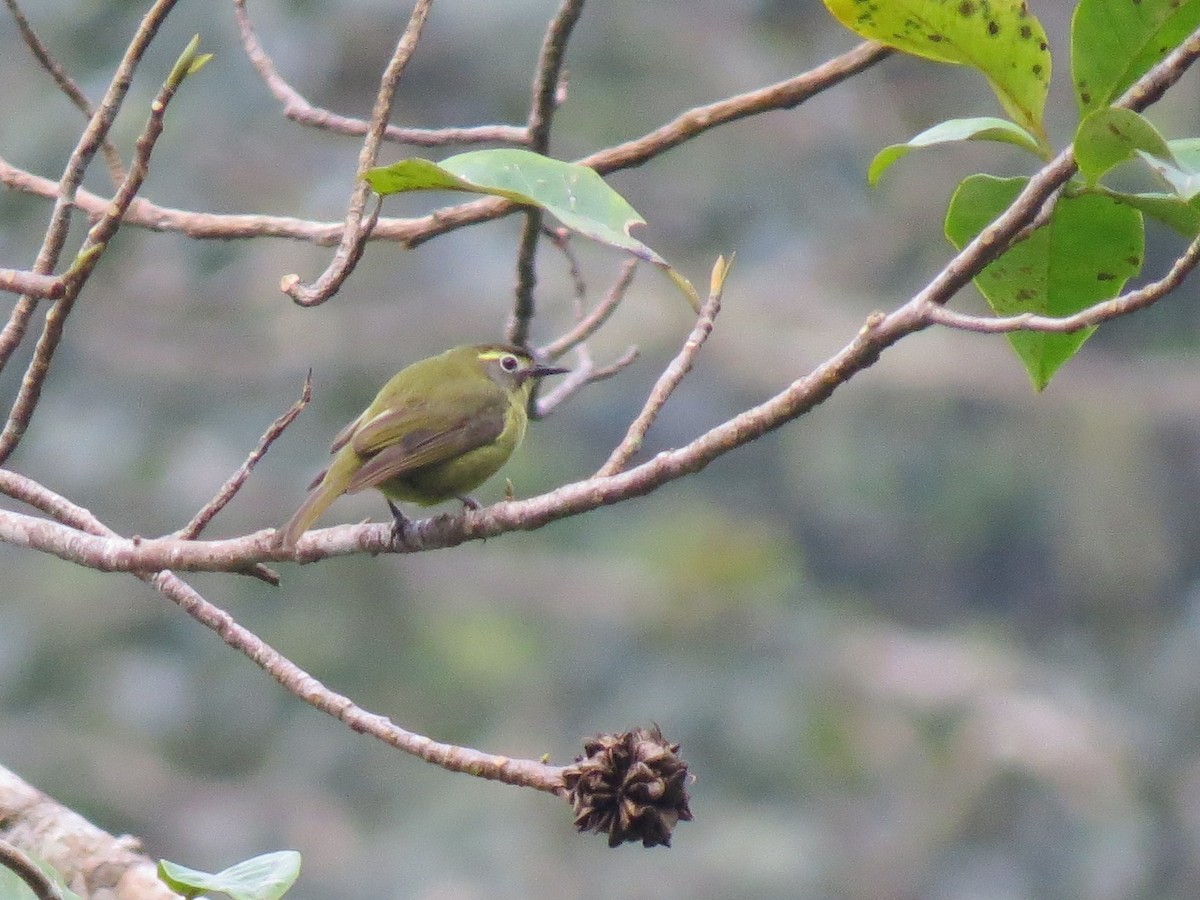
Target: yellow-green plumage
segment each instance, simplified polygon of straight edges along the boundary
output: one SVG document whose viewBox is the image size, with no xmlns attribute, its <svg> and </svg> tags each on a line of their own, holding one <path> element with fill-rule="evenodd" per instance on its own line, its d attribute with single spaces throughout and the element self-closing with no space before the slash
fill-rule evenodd
<svg viewBox="0 0 1200 900">
<path fill-rule="evenodd" d="M 374 487 L 390 499 L 429 505 L 464 496 L 500 469 L 524 437 L 530 391 L 537 377 L 566 371 L 537 365 L 527 352 L 511 346 L 495 344 L 458 347 L 410 365 L 391 379 L 380 391 L 369 407 L 333 440 L 331 465 L 314 480 L 307 499 L 276 536 L 279 544 L 289 549 L 338 496 Z"/>
</svg>

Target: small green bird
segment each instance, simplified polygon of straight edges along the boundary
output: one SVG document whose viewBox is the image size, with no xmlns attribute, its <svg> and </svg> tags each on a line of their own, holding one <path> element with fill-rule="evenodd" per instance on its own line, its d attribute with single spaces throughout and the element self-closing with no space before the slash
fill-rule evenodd
<svg viewBox="0 0 1200 900">
<path fill-rule="evenodd" d="M 310 485 L 310 493 L 295 514 L 276 534 L 276 543 L 289 550 L 338 496 L 374 487 L 383 492 L 399 522 L 393 499 L 428 506 L 458 497 L 467 506 L 478 506 L 467 494 L 500 469 L 525 436 L 530 391 L 537 378 L 570 370 L 539 365 L 526 350 L 503 344 L 461 346 L 417 362 L 400 371 L 380 391 L 367 409 L 336 436 L 332 445 L 333 461 Z"/>
</svg>

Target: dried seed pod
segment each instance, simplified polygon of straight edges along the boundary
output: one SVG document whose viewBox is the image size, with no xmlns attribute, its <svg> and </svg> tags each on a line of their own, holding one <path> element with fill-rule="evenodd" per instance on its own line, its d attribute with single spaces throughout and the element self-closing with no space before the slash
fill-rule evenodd
<svg viewBox="0 0 1200 900">
<path fill-rule="evenodd" d="M 650 728 L 615 734 L 600 735 L 584 743 L 585 754 L 564 772 L 564 779 L 575 814 L 574 824 L 578 831 L 607 832 L 609 846 L 614 847 L 626 841 L 641 841 L 645 847 L 670 846 L 671 833 L 678 822 L 692 820 L 687 789 L 688 766 L 678 755 L 679 744 L 668 744 L 656 724 Z"/>
</svg>

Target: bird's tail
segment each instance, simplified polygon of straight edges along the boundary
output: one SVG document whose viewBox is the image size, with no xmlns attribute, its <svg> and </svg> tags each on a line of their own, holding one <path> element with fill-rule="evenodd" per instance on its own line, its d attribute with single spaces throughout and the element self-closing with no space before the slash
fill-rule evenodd
<svg viewBox="0 0 1200 900">
<path fill-rule="evenodd" d="M 335 459 L 333 464 L 315 478 L 309 494 L 296 512 L 276 533 L 275 541 L 278 546 L 288 550 L 294 549 L 301 535 L 310 528 L 339 495 L 345 492 L 350 473 L 343 471 L 346 467 L 339 459 Z"/>
</svg>

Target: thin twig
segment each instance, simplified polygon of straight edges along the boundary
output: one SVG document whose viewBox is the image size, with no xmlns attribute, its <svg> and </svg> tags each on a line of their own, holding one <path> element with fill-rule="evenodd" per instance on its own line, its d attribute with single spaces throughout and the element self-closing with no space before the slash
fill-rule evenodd
<svg viewBox="0 0 1200 900">
<path fill-rule="evenodd" d="M 577 321 L 583 318 L 587 289 L 580 262 L 573 250 L 570 230 L 564 227 L 543 227 L 542 232 L 560 252 L 567 261 L 569 274 L 572 280 L 574 289 L 574 302 Z"/>
<path fill-rule="evenodd" d="M 28 886 L 38 900 L 62 900 L 62 893 L 49 877 L 41 870 L 27 854 L 8 842 L 0 840 L 0 864 L 13 872 Z"/>
<path fill-rule="evenodd" d="M 24 40 L 38 62 L 51 76 L 60 89 L 75 106 L 89 119 L 94 115 L 94 108 L 84 93 L 52 55 L 33 29 L 15 0 L 4 0 L 10 11 Z M 114 145 L 105 136 L 101 145 L 109 170 L 114 185 L 119 185 L 124 180 L 125 172 L 122 160 Z"/>
<path fill-rule="evenodd" d="M 646 434 L 665 404 L 679 384 L 691 369 L 697 355 L 711 333 L 716 317 L 720 311 L 722 292 L 719 287 L 710 294 L 701 309 L 696 323 L 680 351 L 662 373 L 648 397 L 641 411 L 629 427 L 624 438 L 596 473 L 597 477 L 607 477 L 622 471 L 630 460 L 642 446 Z"/>
<path fill-rule="evenodd" d="M 516 759 L 438 742 L 398 726 L 383 715 L 372 713 L 358 706 L 348 697 L 333 691 L 234 620 L 227 612 L 206 600 L 190 586 L 170 573 L 163 573 L 153 579 L 154 585 L 191 617 L 217 634 L 225 643 L 250 659 L 292 694 L 317 709 L 341 721 L 356 732 L 370 735 L 404 752 L 448 770 L 519 786 L 530 787 L 560 796 L 563 792 L 562 768 L 535 760 Z"/>
<path fill-rule="evenodd" d="M 597 305 L 585 315 L 579 318 L 573 328 L 540 349 L 539 355 L 549 359 L 557 359 L 573 348 L 588 340 L 608 320 L 624 298 L 636 272 L 638 260 L 632 257 L 624 263 L 617 279 Z"/>
<path fill-rule="evenodd" d="M 108 242 L 116 232 L 127 209 L 147 175 L 150 156 L 162 129 L 166 107 L 187 75 L 195 58 L 193 45 L 177 62 L 152 103 L 150 115 L 137 142 L 129 171 L 105 213 L 91 228 L 70 270 L 64 294 L 47 313 L 42 332 L 3 430 L 0 434 L 0 465 L 5 461 L 20 441 L 34 413 L 54 354 L 61 340 L 66 321 L 90 273 L 98 262 Z"/>
<path fill-rule="evenodd" d="M 54 199 L 54 207 L 32 270 L 39 274 L 50 274 L 56 266 L 67 235 L 71 214 L 82 178 L 99 145 L 105 140 L 112 123 L 123 102 L 136 67 L 176 0 L 158 0 L 144 16 L 111 81 L 99 108 L 95 111 L 70 156 L 58 183 L 48 182 L 50 189 L 46 195 Z M 13 353 L 23 340 L 37 304 L 32 297 L 21 296 L 0 334 L 0 371 L 6 366 Z"/>
<path fill-rule="evenodd" d="M 688 110 L 669 122 L 640 137 L 591 154 L 575 162 L 593 168 L 601 174 L 638 166 L 710 129 L 768 111 L 793 108 L 821 92 L 837 85 L 888 57 L 893 51 L 885 46 L 872 42 L 864 42 L 853 49 L 792 78 Z"/>
<path fill-rule="evenodd" d="M 120 537 L 116 532 L 108 528 L 88 510 L 73 503 L 30 478 L 18 474 L 8 469 L 0 468 L 0 493 L 33 507 L 69 527 L 95 535 L 109 537 Z"/>
<path fill-rule="evenodd" d="M 563 61 L 570 36 L 582 12 L 583 0 L 564 0 L 549 26 L 543 40 L 533 82 L 533 93 L 528 121 L 529 146 L 532 151 L 545 155 L 549 149 L 551 126 L 560 95 Z M 543 216 L 541 208 L 533 207 L 526 210 L 516 263 L 516 281 L 513 311 L 506 327 L 506 337 L 510 343 L 523 347 L 528 341 L 530 323 L 535 313 L 536 253 L 542 230 Z"/>
<path fill-rule="evenodd" d="M 270 91 L 282 104 L 285 117 L 300 124 L 351 136 L 367 135 L 371 123 L 362 119 L 347 117 L 313 105 L 283 78 L 258 39 L 243 0 L 234 0 L 234 12 L 241 34 L 244 52 Z M 524 145 L 529 142 L 529 128 L 509 125 L 490 125 L 439 129 L 403 128 L 388 124 L 384 128 L 383 139 L 390 142 L 429 147 L 437 147 L 460 144 L 493 143 Z"/>
<path fill-rule="evenodd" d="M 534 419 L 542 419 L 549 415 L 555 408 L 569 399 L 588 385 L 611 378 L 630 365 L 638 358 L 639 352 L 637 346 L 631 346 L 615 361 L 605 366 L 597 367 L 582 346 L 578 349 L 580 360 L 567 375 L 556 382 L 555 387 L 537 400 L 531 415 Z"/>
<path fill-rule="evenodd" d="M 298 275 L 288 275 L 281 281 L 281 289 L 299 305 L 308 307 L 321 304 L 336 292 L 357 263 L 379 216 L 379 204 L 367 223 L 362 222 L 364 208 L 371 189 L 363 177 L 367 170 L 375 165 L 383 135 L 399 82 L 415 50 L 433 0 L 417 0 L 407 25 L 381 78 L 370 121 L 359 155 L 353 188 L 348 205 L 341 241 L 329 265 L 311 286 L 302 284 Z"/>
<path fill-rule="evenodd" d="M 62 280 L 52 276 L 26 271 L 0 268 L 0 291 L 23 294 L 31 298 L 42 299 L 56 299 L 62 297 L 66 289 Z"/>
<path fill-rule="evenodd" d="M 791 108 L 885 58 L 892 51 L 872 43 L 866 43 L 792 79 L 689 110 L 665 125 L 641 137 L 595 153 L 576 161 L 606 174 L 619 169 L 641 165 L 710 128 L 777 109 Z M 300 240 L 323 246 L 337 245 L 345 232 L 345 222 L 319 222 L 289 217 L 248 214 L 216 214 L 165 207 L 141 198 L 130 209 L 125 223 L 159 231 L 177 231 L 194 238 L 223 240 L 274 237 Z M 370 237 L 412 248 L 442 233 L 514 213 L 519 207 L 514 202 L 490 197 L 450 206 L 418 218 L 381 218 Z M 53 183 L 0 160 L 0 184 L 27 193 L 54 197 Z M 77 206 L 93 215 L 109 201 L 80 190 L 76 199 Z"/>
<path fill-rule="evenodd" d="M 1024 331 L 1067 333 L 1081 330 L 1147 308 L 1178 287 L 1200 261 L 1200 237 L 1196 237 L 1163 277 L 1138 289 L 1106 301 L 1099 302 L 1075 314 L 1062 317 L 1045 316 L 1027 313 L 1004 317 L 989 317 L 964 314 L 939 305 L 932 305 L 924 311 L 930 323 L 968 331 L 991 334 Z"/>
<path fill-rule="evenodd" d="M 215 496 L 174 536 L 187 540 L 195 539 L 215 516 L 222 510 L 241 488 L 257 464 L 274 442 L 311 401 L 312 393 L 312 372 L 310 368 L 305 379 L 300 398 L 283 414 L 277 418 L 262 436 L 255 448 L 237 470 L 222 486 Z"/>
</svg>

